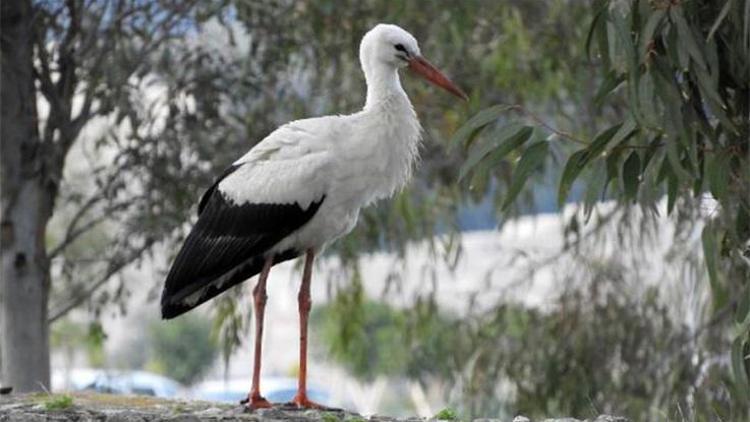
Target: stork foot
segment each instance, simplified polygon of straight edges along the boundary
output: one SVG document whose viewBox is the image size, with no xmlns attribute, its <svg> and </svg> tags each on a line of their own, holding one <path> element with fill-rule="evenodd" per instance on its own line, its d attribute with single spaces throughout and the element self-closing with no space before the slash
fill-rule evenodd
<svg viewBox="0 0 750 422">
<path fill-rule="evenodd" d="M 243 399 L 240 404 L 244 405 L 246 409 L 251 410 L 255 410 L 265 408 L 271 408 L 273 407 L 272 403 L 267 400 L 263 397 L 259 395 L 254 395 L 247 398 Z"/>
<path fill-rule="evenodd" d="M 286 406 L 298 409 L 305 409 L 328 410 L 326 411 L 334 410 L 338 410 L 338 409 L 322 405 L 311 400 L 304 394 L 297 393 L 291 402 L 286 403 Z"/>
</svg>

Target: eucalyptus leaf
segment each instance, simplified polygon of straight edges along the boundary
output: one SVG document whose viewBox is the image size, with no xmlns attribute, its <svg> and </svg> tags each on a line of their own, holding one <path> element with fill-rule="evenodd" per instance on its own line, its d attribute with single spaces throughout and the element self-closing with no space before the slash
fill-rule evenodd
<svg viewBox="0 0 750 422">
<path fill-rule="evenodd" d="M 743 331 L 749 329 L 750 329 L 750 286 L 746 286 L 744 291 L 740 295 L 737 305 L 737 311 L 734 319 L 736 323 L 740 326 Z"/>
<path fill-rule="evenodd" d="M 724 5 L 721 10 L 719 14 L 708 33 L 707 38 L 708 40 L 712 39 L 719 27 L 730 11 L 733 4 L 734 0 L 726 0 Z"/>
<path fill-rule="evenodd" d="M 711 154 L 707 161 L 707 175 L 710 191 L 717 200 L 722 201 L 726 198 L 728 186 L 729 186 L 729 174 L 730 170 L 729 163 L 729 155 L 724 151 L 720 151 L 717 153 Z"/>
<path fill-rule="evenodd" d="M 531 127 L 515 124 L 511 124 L 501 128 L 490 137 L 486 137 L 484 142 L 475 144 L 469 152 L 469 156 L 459 170 L 459 181 L 464 179 L 474 166 L 487 156 L 491 151 L 496 159 L 503 157 L 522 145 L 528 140 L 533 131 Z"/>
<path fill-rule="evenodd" d="M 608 180 L 606 176 L 607 171 L 605 162 L 597 161 L 594 165 L 592 177 L 590 178 L 584 194 L 584 222 L 588 222 L 591 216 L 593 210 L 603 191 Z"/>
<path fill-rule="evenodd" d="M 734 340 L 731 350 L 731 357 L 732 371 L 734 375 L 735 382 L 744 397 L 750 397 L 750 381 L 748 378 L 748 371 L 750 367 L 750 358 L 746 352 L 747 338 L 744 336 L 740 336 Z"/>
<path fill-rule="evenodd" d="M 604 190 L 603 195 L 606 194 L 606 190 L 611 182 L 613 181 L 617 182 L 620 168 L 619 165 L 620 160 L 623 149 L 616 149 L 607 154 L 606 161 L 606 182 L 604 186 Z"/>
<path fill-rule="evenodd" d="M 639 180 L 641 173 L 641 162 L 640 157 L 637 151 L 632 151 L 623 164 L 622 173 L 624 191 L 626 199 L 634 200 L 638 191 Z"/>
<path fill-rule="evenodd" d="M 562 207 L 566 200 L 572 185 L 589 162 L 598 158 L 614 135 L 623 127 L 620 123 L 603 131 L 596 136 L 589 146 L 573 153 L 569 158 L 563 170 L 558 188 L 558 207 Z"/>
<path fill-rule="evenodd" d="M 563 170 L 558 190 L 558 207 L 562 207 L 566 200 L 571 187 L 577 177 L 584 168 L 589 153 L 587 149 L 583 149 L 578 151 L 577 151 L 570 156 Z"/>
<path fill-rule="evenodd" d="M 514 171 L 512 181 L 502 206 L 502 210 L 506 211 L 518 195 L 534 171 L 542 165 L 548 156 L 549 142 L 545 140 L 534 143 L 528 146 L 522 155 L 520 160 Z"/>
<path fill-rule="evenodd" d="M 668 215 L 671 214 L 674 209 L 679 191 L 679 181 L 676 175 L 671 171 L 671 167 L 666 167 L 670 170 L 666 177 L 667 177 L 667 211 Z M 663 161 L 667 166 L 669 162 L 668 159 Z"/>
<path fill-rule="evenodd" d="M 649 46 L 653 42 L 654 36 L 665 15 L 665 11 L 662 9 L 655 9 L 650 15 L 640 34 L 639 47 L 639 55 L 641 60 L 645 61 Z"/>
<path fill-rule="evenodd" d="M 627 117 L 622 124 L 616 125 L 599 135 L 602 139 L 603 145 L 603 150 L 608 152 L 617 147 L 624 141 L 630 138 L 637 131 L 637 124 L 631 117 Z M 611 130 L 615 133 L 610 134 Z"/>
<path fill-rule="evenodd" d="M 587 32 L 585 43 L 585 49 L 588 59 L 591 60 L 591 46 L 594 35 L 601 31 L 604 26 L 604 22 L 606 21 L 608 2 L 606 1 L 598 1 L 595 10 L 594 16 Z"/>
<path fill-rule="evenodd" d="M 496 105 L 483 110 L 479 112 L 458 129 L 451 139 L 449 144 L 456 145 L 463 145 L 468 146 L 471 142 L 481 130 L 491 123 L 495 122 L 501 115 L 511 109 L 511 106 L 503 105 Z"/>
<path fill-rule="evenodd" d="M 685 54 L 689 55 L 702 69 L 707 69 L 707 67 L 702 49 L 691 28 L 688 24 L 683 13 L 683 7 L 676 7 L 670 8 L 670 17 L 672 18 L 676 25 L 679 36 L 679 45 L 681 50 L 685 51 Z"/>
<path fill-rule="evenodd" d="M 723 280 L 718 268 L 719 264 L 719 257 L 717 237 L 715 231 L 715 227 L 711 224 L 706 224 L 702 232 L 702 243 L 706 268 L 712 292 L 714 309 L 717 310 L 722 308 L 727 302 L 727 294 L 723 284 Z"/>
<path fill-rule="evenodd" d="M 612 92 L 619 86 L 620 86 L 625 79 L 625 77 L 621 75 L 614 71 L 608 72 L 597 91 L 595 95 L 593 100 L 595 105 L 600 106 L 603 100 Z"/>
<path fill-rule="evenodd" d="M 639 113 L 645 122 L 645 126 L 658 127 L 661 116 L 657 109 L 655 102 L 653 77 L 649 71 L 640 76 L 642 77 L 639 79 L 638 92 L 639 105 L 638 103 Z"/>
</svg>

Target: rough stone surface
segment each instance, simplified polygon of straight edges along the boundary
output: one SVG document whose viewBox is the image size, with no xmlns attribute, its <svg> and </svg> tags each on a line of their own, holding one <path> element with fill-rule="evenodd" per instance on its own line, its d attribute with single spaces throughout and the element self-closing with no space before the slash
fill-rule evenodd
<svg viewBox="0 0 750 422">
<path fill-rule="evenodd" d="M 377 415 L 366 417 L 350 412 L 342 410 L 319 411 L 315 410 L 298 410 L 282 405 L 269 409 L 263 409 L 253 412 L 246 411 L 243 407 L 201 401 L 167 400 L 141 396 L 117 396 L 89 393 L 77 393 L 75 395 L 67 396 L 41 394 L 0 396 L 0 422 L 37 422 L 60 421 L 89 422 L 207 422 L 256 421 L 282 421 L 361 422 L 427 422 L 425 418 L 395 418 Z M 511 422 L 629 422 L 625 418 L 602 415 L 595 419 L 582 421 L 570 418 L 554 419 L 546 419 L 542 421 L 533 421 L 523 416 L 516 416 Z M 505 422 L 501 419 L 483 418 L 475 421 L 488 422 Z"/>
</svg>

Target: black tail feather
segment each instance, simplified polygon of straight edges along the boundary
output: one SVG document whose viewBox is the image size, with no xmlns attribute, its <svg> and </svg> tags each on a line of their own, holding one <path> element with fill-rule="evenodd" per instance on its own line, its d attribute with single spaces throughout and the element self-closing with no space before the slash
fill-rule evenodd
<svg viewBox="0 0 750 422">
<path fill-rule="evenodd" d="M 171 319 L 191 310 L 222 293 L 232 287 L 260 273 L 264 265 L 265 257 L 259 255 L 251 258 L 221 276 L 210 279 L 203 279 L 193 280 L 188 283 L 176 283 L 176 285 L 186 285 L 190 288 L 176 291 L 164 290 L 161 299 L 161 313 L 163 319 Z M 274 265 L 297 257 L 301 254 L 295 250 L 287 250 L 274 256 Z M 190 298 L 196 294 L 201 294 L 196 298 Z"/>
</svg>

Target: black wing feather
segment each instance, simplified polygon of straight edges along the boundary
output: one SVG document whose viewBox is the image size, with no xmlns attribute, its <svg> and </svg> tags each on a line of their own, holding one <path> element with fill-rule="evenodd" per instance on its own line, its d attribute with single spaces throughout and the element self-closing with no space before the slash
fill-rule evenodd
<svg viewBox="0 0 750 422">
<path fill-rule="evenodd" d="M 217 189 L 221 181 L 222 181 L 240 167 L 243 165 L 241 164 L 233 164 L 227 168 L 214 182 L 206 191 L 202 196 L 199 203 L 198 208 L 198 216 L 202 213 L 208 203 L 210 198 Z"/>
<path fill-rule="evenodd" d="M 315 215 L 326 196 L 312 203 L 305 210 L 297 204 L 259 204 L 255 203 L 231 204 L 217 188 L 220 179 L 206 192 L 199 206 L 199 219 L 187 237 L 171 268 L 166 280 L 161 302 L 163 318 L 172 318 L 192 309 L 231 287 L 253 276 L 261 271 L 264 259 L 263 254 L 288 235 L 308 222 Z M 274 257 L 275 263 L 294 258 L 304 251 L 287 250 Z M 232 169 L 224 174 L 222 178 L 231 173 Z"/>
</svg>

